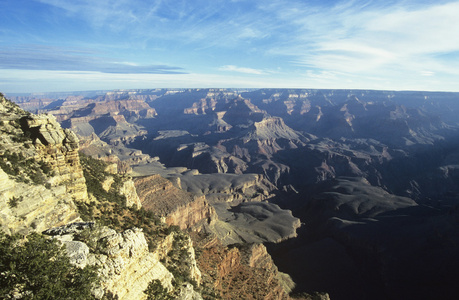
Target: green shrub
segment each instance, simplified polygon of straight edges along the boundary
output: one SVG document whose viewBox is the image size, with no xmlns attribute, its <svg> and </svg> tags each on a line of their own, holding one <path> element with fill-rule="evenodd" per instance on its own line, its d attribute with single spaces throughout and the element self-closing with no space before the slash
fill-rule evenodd
<svg viewBox="0 0 459 300">
<path fill-rule="evenodd" d="M 165 260 L 165 265 L 173 274 L 175 278 L 174 286 L 187 282 L 195 283 L 191 280 L 190 267 L 190 256 L 185 247 L 188 240 L 188 236 L 180 230 L 179 226 L 168 226 L 162 223 L 159 217 L 152 212 L 148 211 L 143 208 L 131 207 L 126 207 L 126 198 L 118 192 L 123 183 L 124 178 L 115 174 L 110 174 L 105 171 L 107 167 L 106 163 L 80 153 L 80 161 L 86 181 L 87 191 L 96 197 L 98 201 L 89 203 L 76 202 L 77 207 L 83 220 L 87 221 L 92 220 L 96 220 L 98 224 L 108 226 L 118 231 L 125 230 L 134 227 L 142 228 L 150 251 L 156 250 L 158 238 L 174 233 L 173 249 L 170 253 L 170 257 Z M 109 191 L 104 190 L 101 183 L 109 176 L 113 177 L 114 181 Z M 158 296 L 153 293 L 153 288 L 157 293 L 159 288 L 156 283 L 151 283 L 154 285 L 150 288 L 149 297 Z M 166 298 L 148 298 L 151 299 L 168 299 Z M 160 295 L 164 296 L 161 291 Z"/>
<path fill-rule="evenodd" d="M 155 279 L 150 282 L 147 288 L 144 292 L 147 296 L 147 300 L 163 300 L 176 299 L 164 288 L 159 280 Z"/>
<path fill-rule="evenodd" d="M 0 167 L 8 174 L 12 176 L 16 176 L 15 180 L 20 182 L 29 183 L 31 179 L 31 181 L 36 184 L 44 184 L 46 180 L 47 176 L 52 176 L 52 168 L 46 163 L 42 161 L 37 161 L 32 158 L 26 159 L 22 153 L 12 153 L 8 150 L 4 152 L 2 159 L 0 157 Z"/>
<path fill-rule="evenodd" d="M 61 245 L 56 241 L 47 239 L 39 234 L 35 233 L 28 235 L 26 241 L 22 240 L 18 235 L 9 236 L 0 231 L 0 298 L 11 298 L 14 294 L 21 295 L 23 299 L 91 299 L 95 298 L 91 294 L 91 289 L 98 281 L 97 273 L 94 267 L 86 267 L 81 269 L 70 264 L 69 259 L 65 253 L 65 247 Z"/>
<path fill-rule="evenodd" d="M 8 200 L 8 204 L 10 208 L 15 208 L 19 205 L 17 204 L 23 200 L 23 199 L 22 195 L 21 197 L 14 197 L 14 196 Z"/>
<path fill-rule="evenodd" d="M 105 171 L 107 167 L 107 163 L 97 159 L 87 156 L 80 152 L 79 156 L 81 165 L 83 169 L 83 173 L 85 178 L 88 192 L 92 194 L 100 201 L 106 201 L 110 202 L 115 203 L 124 207 L 126 206 L 126 196 L 119 194 L 119 188 L 122 183 L 122 177 L 115 174 L 110 174 Z M 112 176 L 114 178 L 114 182 L 112 186 L 108 192 L 102 188 L 102 183 L 108 176 Z"/>
</svg>

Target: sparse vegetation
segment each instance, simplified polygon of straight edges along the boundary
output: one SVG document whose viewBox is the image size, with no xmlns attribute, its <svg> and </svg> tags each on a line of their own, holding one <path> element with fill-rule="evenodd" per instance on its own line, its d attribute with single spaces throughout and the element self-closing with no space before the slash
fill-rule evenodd
<svg viewBox="0 0 459 300">
<path fill-rule="evenodd" d="M 90 203 L 76 202 L 77 206 L 82 217 L 85 221 L 95 220 L 100 224 L 108 226 L 118 231 L 125 230 L 129 228 L 136 227 L 142 228 L 146 238 L 150 251 L 155 251 L 158 239 L 174 233 L 173 249 L 169 252 L 167 257 L 162 261 L 166 267 L 175 276 L 174 287 L 178 288 L 183 282 L 189 282 L 196 287 L 197 285 L 191 278 L 190 270 L 191 266 L 190 255 L 187 250 L 188 235 L 177 226 L 168 226 L 160 221 L 160 218 L 153 213 L 142 208 L 132 207 L 126 207 L 126 198 L 118 193 L 123 181 L 123 177 L 115 174 L 106 173 L 107 163 L 90 157 L 80 153 L 80 160 L 84 173 L 89 193 L 95 196 L 98 201 L 91 201 Z M 148 295 L 148 299 L 173 299 L 173 291 L 170 292 L 163 288 L 160 282 L 156 280 L 151 282 L 145 293 Z M 104 190 L 101 183 L 110 175 L 115 179 L 108 192 Z M 86 242 L 88 241 L 88 234 L 83 231 L 76 238 Z M 87 245 L 91 248 L 91 242 Z"/>
<path fill-rule="evenodd" d="M 119 188 L 124 180 L 122 176 L 107 173 L 105 170 L 108 166 L 105 162 L 98 160 L 80 153 L 80 160 L 84 173 L 89 193 L 93 194 L 98 201 L 91 201 L 90 203 L 76 202 L 78 208 L 82 219 L 86 221 L 95 220 L 99 223 L 110 227 L 119 231 L 134 227 L 142 228 L 148 243 L 151 252 L 156 248 L 156 241 L 158 236 L 167 236 L 171 231 L 178 230 L 175 228 L 170 228 L 166 225 L 160 222 L 160 218 L 153 213 L 142 208 L 138 209 L 135 207 L 127 207 L 125 196 L 119 194 Z M 103 189 L 101 183 L 108 176 L 114 177 L 114 182 L 108 192 Z"/>
<path fill-rule="evenodd" d="M 170 293 L 164 288 L 159 280 L 155 279 L 150 282 L 147 288 L 144 292 L 147 296 L 147 300 L 169 300 L 175 299 L 171 293 Z"/>
<path fill-rule="evenodd" d="M 22 196 L 18 197 L 13 196 L 13 197 L 8 200 L 8 204 L 10 208 L 16 208 L 18 206 L 19 202 L 20 202 L 24 199 L 23 198 Z"/>
<path fill-rule="evenodd" d="M 41 161 L 37 161 L 33 158 L 27 158 L 21 153 L 16 153 L 5 150 L 0 161 L 0 167 L 8 174 L 14 177 L 16 181 L 27 183 L 31 181 L 35 184 L 44 184 L 48 176 L 52 176 L 52 169 L 50 165 L 45 162 Z"/>
<path fill-rule="evenodd" d="M 55 240 L 47 239 L 39 234 L 35 233 L 30 234 L 24 240 L 18 235 L 9 236 L 0 231 L 0 298 L 5 299 L 82 299 L 91 299 L 95 298 L 91 294 L 91 289 L 98 281 L 97 273 L 94 267 L 86 267 L 81 269 L 71 265 L 69 259 L 65 253 L 65 248 Z"/>
<path fill-rule="evenodd" d="M 85 176 L 88 192 L 93 194 L 99 201 L 106 201 L 118 204 L 122 207 L 126 207 L 126 198 L 119 193 L 119 188 L 122 183 L 122 177 L 115 174 L 110 174 L 105 171 L 107 167 L 106 163 L 100 160 L 87 156 L 80 152 L 80 161 L 83 168 L 84 178 Z M 114 178 L 114 182 L 111 187 L 109 191 L 103 190 L 102 183 L 108 176 L 112 176 Z"/>
<path fill-rule="evenodd" d="M 96 223 L 94 228 L 92 228 L 88 227 L 82 230 L 77 232 L 74 236 L 74 240 L 83 242 L 87 245 L 91 252 L 92 253 L 96 253 L 98 252 L 97 245 L 97 240 L 99 239 L 100 235 L 100 225 Z"/>
</svg>

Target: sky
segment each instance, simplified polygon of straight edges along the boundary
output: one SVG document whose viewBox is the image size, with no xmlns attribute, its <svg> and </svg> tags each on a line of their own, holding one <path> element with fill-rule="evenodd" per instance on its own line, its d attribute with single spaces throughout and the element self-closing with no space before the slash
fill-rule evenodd
<svg viewBox="0 0 459 300">
<path fill-rule="evenodd" d="M 387 0 L 383 1 L 339 0 L 147 0 L 0 0 L 0 92 L 6 93 L 158 88 L 304 88 L 448 91 L 459 91 L 459 1 L 437 0 Z"/>
</svg>

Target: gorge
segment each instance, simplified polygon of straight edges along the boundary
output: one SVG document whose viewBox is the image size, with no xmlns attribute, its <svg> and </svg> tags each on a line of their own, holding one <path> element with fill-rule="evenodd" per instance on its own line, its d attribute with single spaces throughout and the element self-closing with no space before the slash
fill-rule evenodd
<svg viewBox="0 0 459 300">
<path fill-rule="evenodd" d="M 6 188 L 11 185 L 25 186 L 2 171 L 2 224 L 15 224 L 11 231 L 30 231 L 33 223 L 37 232 L 80 220 L 77 202 L 91 203 L 94 193 L 86 193 L 83 173 L 76 152 L 105 161 L 110 167 L 102 181 L 107 193 L 116 187 L 130 206 L 153 212 L 168 226 L 173 225 L 189 231 L 190 239 L 183 237 L 182 249 L 202 249 L 199 257 L 194 258 L 194 250 L 189 250 L 191 279 L 209 287 L 223 299 L 234 299 L 238 291 L 245 300 L 251 295 L 256 299 L 287 299 L 291 290 L 296 297 L 327 297 L 313 292 L 327 292 L 331 299 L 453 299 L 457 292 L 455 282 L 459 277 L 459 226 L 459 142 L 459 93 L 343 90 L 249 89 L 153 89 L 106 91 L 84 96 L 34 95 L 8 97 L 26 110 L 42 115 L 34 116 L 15 108 L 4 108 L 2 116 L 17 114 L 2 121 L 3 153 L 20 150 L 49 164 L 56 173 L 45 180 L 52 189 L 36 186 L 48 201 L 56 201 L 55 210 L 38 212 L 25 202 L 20 202 L 16 211 L 7 207 L 8 199 L 32 196 Z M 164 232 L 154 261 L 169 263 L 167 257 L 175 236 Z M 116 243 L 126 243 L 124 235 L 133 235 L 137 232 L 118 233 L 101 228 L 103 238 L 116 235 Z M 165 272 L 148 279 L 160 279 L 164 287 L 171 287 L 172 277 Z M 196 293 L 191 286 L 184 285 L 179 293 Z M 257 293 L 256 285 L 261 284 L 270 294 Z M 111 290 L 109 283 L 104 291 L 123 295 L 128 292 Z M 148 236 L 140 251 L 147 255 Z M 116 181 L 123 176 L 123 189 Z M 145 289 L 148 282 L 138 285 Z"/>
</svg>

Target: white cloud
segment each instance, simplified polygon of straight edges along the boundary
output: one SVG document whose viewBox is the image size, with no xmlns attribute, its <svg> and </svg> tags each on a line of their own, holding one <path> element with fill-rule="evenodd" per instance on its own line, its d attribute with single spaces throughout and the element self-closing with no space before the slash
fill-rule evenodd
<svg viewBox="0 0 459 300">
<path fill-rule="evenodd" d="M 419 73 L 423 76 L 431 76 L 435 75 L 435 72 L 429 71 L 422 71 Z"/>
<path fill-rule="evenodd" d="M 387 46 L 395 50 L 410 53 L 425 53 L 451 51 L 455 51 L 459 50 L 459 39 L 457 34 L 459 31 L 459 18 L 457 17 L 459 12 L 459 1 L 440 5 L 433 5 L 427 8 L 416 10 L 409 10 L 401 8 L 396 11 L 383 14 L 369 21 L 365 26 L 366 31 L 369 33 L 381 34 L 388 38 L 389 45 Z"/>
<path fill-rule="evenodd" d="M 64 14 L 61 25 L 85 23 L 98 39 L 82 37 L 67 28 L 61 29 L 71 37 L 77 36 L 76 42 L 63 38 L 62 44 L 81 46 L 102 52 L 59 56 L 41 54 L 26 67 L 40 59 L 53 67 L 57 62 L 71 62 L 77 66 L 66 70 L 80 70 L 101 71 L 101 67 L 81 68 L 89 58 L 104 58 L 117 68 L 140 71 L 141 66 L 154 67 L 180 66 L 195 74 L 173 76 L 148 74 L 120 74 L 90 75 L 102 78 L 100 82 L 110 86 L 109 79 L 119 84 L 129 83 L 147 85 L 150 80 L 168 87 L 182 83 L 223 86 L 226 81 L 234 87 L 238 84 L 269 87 L 274 86 L 296 87 L 411 89 L 427 89 L 458 90 L 459 74 L 459 1 L 393 0 L 381 1 L 367 0 L 319 1 L 289 0 L 238 1 L 179 0 L 175 1 L 154 0 L 150 1 L 136 0 L 35 0 L 53 7 L 43 18 L 56 19 Z M 22 52 L 14 54 L 18 60 L 4 59 L 4 67 L 14 68 L 13 62 L 24 63 Z M 45 46 L 49 36 L 34 32 L 21 34 L 37 34 Z M 218 70 L 215 75 L 201 74 L 196 70 Z M 83 82 L 88 82 L 84 74 L 68 72 L 64 74 L 80 74 Z M 60 39 L 48 43 L 55 45 L 61 43 Z M 146 62 L 165 62 L 158 66 Z M 191 79 L 199 75 L 203 79 Z M 227 61 L 234 64 L 223 66 Z M 279 68 L 283 71 L 271 72 Z"/>
<path fill-rule="evenodd" d="M 261 70 L 250 68 L 243 67 L 239 67 L 232 65 L 226 65 L 221 67 L 218 69 L 222 71 L 239 72 L 237 73 L 252 74 L 261 75 L 266 74 L 266 72 Z"/>
<path fill-rule="evenodd" d="M 442 74 L 452 76 L 459 80 L 459 35 L 459 1 L 446 3 L 413 6 L 406 6 L 407 2 L 398 2 L 379 5 L 372 1 L 364 1 L 360 6 L 358 1 L 342 2 L 349 5 L 341 5 L 325 10 L 300 4 L 291 9 L 283 10 L 278 6 L 271 7 L 272 11 L 278 11 L 277 18 L 286 22 L 291 29 L 290 40 L 286 40 L 280 45 L 269 50 L 272 55 L 286 55 L 291 57 L 291 61 L 297 64 L 314 70 L 346 73 L 351 77 L 362 76 L 362 82 L 366 78 L 370 86 L 372 80 L 391 80 L 398 77 L 402 81 L 408 77 L 414 78 L 420 76 L 433 78 Z M 426 88 L 420 84 L 419 89 Z M 274 2 L 281 6 L 282 2 Z M 446 58 L 441 58 L 446 53 Z"/>
</svg>

